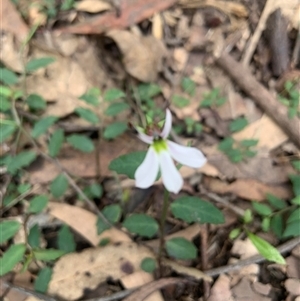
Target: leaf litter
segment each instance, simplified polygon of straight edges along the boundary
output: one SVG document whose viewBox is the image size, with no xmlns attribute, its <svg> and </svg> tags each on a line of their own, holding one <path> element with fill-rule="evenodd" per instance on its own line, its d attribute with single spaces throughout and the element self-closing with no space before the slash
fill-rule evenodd
<svg viewBox="0 0 300 301">
<path fill-rule="evenodd" d="M 125 85 L 117 81 L 115 71 L 122 65 L 125 77 L 131 77 L 125 84 L 129 92 L 133 82 L 161 82 L 164 97 L 177 118 L 176 124 L 183 124 L 187 117 L 204 126 L 200 135 L 191 135 L 194 142 L 208 157 L 208 164 L 198 171 L 182 168 L 180 172 L 186 180 L 185 188 L 187 192 L 197 194 L 204 186 L 206 190 L 225 197 L 229 194 L 234 197 L 234 205 L 249 208 L 249 201 L 266 201 L 266 193 L 271 193 L 284 200 L 289 200 L 293 197 L 289 182 L 290 175 L 295 173 L 287 158 L 300 156 L 297 147 L 288 148 L 289 134 L 253 104 L 253 99 L 247 97 L 220 67 L 215 66 L 211 57 L 212 46 L 234 49 L 237 56 L 247 52 L 247 45 L 256 43 L 250 33 L 256 25 L 251 18 L 248 1 L 178 1 L 179 8 L 170 7 L 174 2 L 170 1 L 162 6 L 156 1 L 149 12 L 146 1 L 132 1 L 123 7 L 103 1 L 77 1 L 72 15 L 68 12 L 67 26 L 54 27 L 47 31 L 37 32 L 34 39 L 36 43 L 24 48 L 23 53 L 27 60 L 48 56 L 55 57 L 55 62 L 28 75 L 26 79 L 27 94 L 40 94 L 48 104 L 44 116 L 55 116 L 74 128 L 85 130 L 89 124 L 73 116 L 77 107 L 89 109 L 96 113 L 106 127 L 112 120 L 127 121 L 129 115 L 124 114 L 116 118 L 109 118 L 103 113 L 109 104 L 102 102 L 99 110 L 79 98 L 94 86 L 104 91 L 114 86 L 123 89 Z M 97 215 L 85 209 L 81 202 L 72 196 L 71 206 L 65 198 L 62 203 L 50 202 L 48 206 L 48 214 L 67 225 L 90 246 L 66 255 L 54 263 L 52 279 L 47 293 L 69 300 L 84 298 L 86 289 L 93 290 L 110 279 L 116 283 L 120 281 L 124 288 L 131 288 L 151 282 L 150 287 L 143 287 L 126 300 L 165 300 L 167 289 L 163 289 L 163 295 L 159 290 L 167 285 L 175 287 L 182 277 L 206 281 L 210 280 L 201 269 L 200 261 L 183 263 L 165 260 L 164 265 L 180 276 L 175 279 L 165 277 L 152 283 L 156 275 L 148 274 L 141 270 L 140 263 L 146 257 L 155 257 L 159 244 L 159 239 L 135 242 L 123 229 L 112 228 L 98 235 L 96 231 Z M 263 266 L 253 262 L 236 272 L 227 272 L 213 279 L 208 301 L 229 300 L 271 300 L 278 292 L 281 297 L 286 292 L 287 300 L 299 299 L 299 258 L 296 247 L 286 258 L 287 264 L 283 282 L 263 274 Z M 110 161 L 127 152 L 145 149 L 133 136 L 126 133 L 112 141 L 101 140 L 101 148 L 86 155 L 64 144 L 58 159 L 62 167 L 75 177 L 89 181 L 99 176 L 96 166 L 100 161 L 101 178 L 106 179 L 114 177 L 108 167 Z M 22 40 L 28 35 L 29 29 L 16 8 L 7 0 L 1 10 L 4 23 L 2 36 L 1 61 L 8 69 L 21 73 L 24 67 L 19 55 Z M 239 117 L 246 117 L 249 123 L 244 129 L 231 135 L 238 141 L 249 139 L 258 139 L 256 156 L 234 165 L 216 146 L 229 133 L 229 123 Z M 239 237 L 234 242 L 226 243 L 226 234 L 230 233 L 221 226 L 211 228 L 208 251 L 220 253 L 224 257 L 222 263 L 227 264 L 248 258 L 258 253 L 249 240 Z M 62 171 L 47 160 L 41 159 L 38 164 L 33 164 L 27 171 L 31 183 L 41 185 L 40 189 L 46 191 L 46 184 L 50 182 Z M 106 32 L 96 39 L 111 39 L 120 52 L 121 56 L 101 57 L 101 50 L 93 38 L 73 36 L 61 32 L 95 33 Z M 202 237 L 204 225 L 173 224 L 170 218 L 170 224 L 174 229 L 164 238 L 184 237 L 191 242 Z M 272 10 L 279 6 L 290 24 L 287 29 L 290 33 L 297 28 L 299 5 L 296 1 L 287 1 L 284 6 L 277 1 Z M 206 94 L 213 89 L 219 89 L 219 94 L 227 100 L 222 106 L 200 107 Z M 258 80 L 266 84 L 265 78 L 279 83 L 281 79 L 272 78 L 272 70 L 259 70 L 260 66 L 250 65 Z M 194 96 L 181 89 L 180 81 L 184 76 L 193 79 L 196 85 Z M 41 10 L 31 11 L 27 22 L 35 25 L 38 16 L 40 24 L 46 24 L 47 15 Z M 121 178 L 121 182 L 111 189 L 135 189 L 133 180 Z M 180 94 L 188 99 L 187 105 L 181 108 L 170 99 L 175 94 Z M 133 3 L 140 8 L 140 16 L 129 19 L 125 13 L 134 7 Z M 177 300 L 187 300 L 185 295 L 201 298 L 183 284 L 186 288 Z M 254 62 L 259 62 L 257 56 L 268 48 L 258 40 L 257 53 L 253 58 Z M 12 288 L 7 298 L 14 301 L 26 299 L 22 294 L 14 295 Z M 108 20 L 109 28 L 94 27 L 100 20 Z M 101 197 L 99 207 L 112 202 L 106 195 Z M 22 213 L 13 207 L 9 214 L 19 217 Z M 32 289 L 30 276 L 21 285 Z M 103 247 L 98 246 L 103 239 L 108 239 L 110 243 Z M 224 249 L 215 243 L 215 238 L 222 239 Z M 92 13 L 98 22 L 89 21 L 90 15 L 85 13 Z M 156 212 L 150 203 L 149 212 L 155 216 Z M 120 7 L 121 24 L 116 23 Z M 29 140 L 24 141 L 20 147 L 28 147 Z M 192 17 L 188 12 L 197 8 L 197 12 Z M 190 135 L 184 131 L 179 134 L 180 138 Z M 36 270 L 31 269 L 29 275 L 36 277 Z M 24 237 L 16 238 L 17 243 L 24 242 Z M 92 128 L 89 133 L 94 134 L 98 129 Z M 77 20 L 85 20 L 82 24 L 76 25 Z M 160 181 L 154 189 L 160 191 Z M 35 296 L 31 296 L 25 300 L 36 300 Z M 138 20 L 143 22 L 133 29 Z M 191 184 L 193 176 L 197 185 Z M 208 266 L 214 266 L 214 259 Z M 52 223 L 48 221 L 45 227 Z"/>
</svg>

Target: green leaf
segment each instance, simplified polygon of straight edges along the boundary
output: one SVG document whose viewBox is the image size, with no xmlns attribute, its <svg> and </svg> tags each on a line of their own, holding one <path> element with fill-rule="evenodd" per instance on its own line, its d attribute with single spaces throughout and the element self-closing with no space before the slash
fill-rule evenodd
<svg viewBox="0 0 300 301">
<path fill-rule="evenodd" d="M 76 113 L 83 119 L 84 119 L 89 122 L 93 124 L 95 124 L 99 123 L 99 119 L 97 115 L 92 111 L 90 109 L 79 107 L 78 106 L 75 110 Z"/>
<path fill-rule="evenodd" d="M 83 152 L 87 152 L 88 153 L 93 151 L 94 149 L 94 145 L 91 139 L 83 135 L 75 134 L 68 136 L 66 140 L 70 144 L 76 149 L 77 149 Z"/>
<path fill-rule="evenodd" d="M 156 220 L 153 218 L 145 214 L 133 214 L 128 217 L 127 217 L 123 223 L 123 225 L 129 232 L 137 234 L 141 236 L 147 237 L 150 238 L 154 236 L 157 233 L 159 226 Z"/>
<path fill-rule="evenodd" d="M 29 191 L 31 188 L 31 184 L 29 183 L 24 183 L 19 185 L 18 184 L 17 191 L 21 194 L 22 194 Z"/>
<path fill-rule="evenodd" d="M 140 266 L 142 270 L 146 272 L 151 273 L 156 269 L 156 262 L 153 258 L 149 257 L 147 257 L 143 259 Z"/>
<path fill-rule="evenodd" d="M 69 184 L 67 179 L 64 174 L 59 174 L 52 182 L 50 185 L 50 190 L 52 194 L 55 198 L 59 198 L 59 197 L 63 196 L 67 189 Z"/>
<path fill-rule="evenodd" d="M 195 82 L 188 77 L 183 77 L 181 84 L 183 90 L 191 96 L 194 96 L 195 94 L 196 85 Z"/>
<path fill-rule="evenodd" d="M 9 221 L 2 221 L 0 224 L 0 244 L 1 244 L 13 237 L 17 233 L 20 228 L 21 224 L 20 223 L 16 221 L 12 221 L 8 220 Z"/>
<path fill-rule="evenodd" d="M 145 101 L 146 101 L 160 94 L 161 92 L 161 87 L 156 84 L 140 84 L 138 87 L 138 93 L 140 100 Z"/>
<path fill-rule="evenodd" d="M 94 105 L 92 106 L 97 106 L 99 103 L 100 90 L 97 88 L 90 88 L 86 93 L 78 98 L 84 101 L 89 104 Z"/>
<path fill-rule="evenodd" d="M 117 103 L 113 103 L 106 109 L 105 114 L 105 115 L 110 116 L 115 116 L 124 111 L 130 108 L 130 107 L 127 103 L 121 102 L 123 103 L 118 102 Z"/>
<path fill-rule="evenodd" d="M 300 208 L 295 209 L 297 210 L 292 211 L 292 212 L 288 218 L 287 221 L 287 223 L 292 223 L 298 221 L 299 225 L 300 228 Z"/>
<path fill-rule="evenodd" d="M 197 258 L 197 249 L 194 244 L 187 240 L 187 239 L 181 237 L 177 237 L 166 241 L 166 249 L 169 256 L 172 257 L 177 258 L 175 259 L 189 260 Z"/>
<path fill-rule="evenodd" d="M 278 250 L 269 243 L 263 239 L 252 233 L 248 232 L 247 235 L 260 254 L 265 258 L 270 261 L 272 261 L 281 264 L 285 264 L 285 260 L 282 256 Z"/>
<path fill-rule="evenodd" d="M 18 263 L 22 260 L 26 250 L 26 246 L 23 244 L 17 244 L 15 245 L 11 245 L 8 250 L 4 252 L 3 256 L 0 259 L 0 268 L 1 266 L 0 272 L 0 276 L 2 276 L 13 270 L 13 269 L 17 263 Z"/>
<path fill-rule="evenodd" d="M 172 101 L 175 106 L 179 108 L 182 108 L 187 106 L 188 104 L 189 106 L 190 100 L 186 98 L 179 95 L 173 95 L 172 97 Z"/>
<path fill-rule="evenodd" d="M 208 98 L 205 99 L 204 98 L 200 105 L 200 107 L 204 108 L 209 107 L 211 107 L 213 103 L 213 100 Z"/>
<path fill-rule="evenodd" d="M 230 123 L 229 128 L 231 132 L 236 132 L 240 131 L 245 128 L 248 124 L 248 120 L 244 117 L 239 117 L 241 118 L 238 118 L 234 120 Z"/>
<path fill-rule="evenodd" d="M 116 88 L 111 88 L 113 89 L 110 89 L 105 92 L 103 97 L 105 101 L 112 101 L 122 98 L 123 98 L 127 95 L 121 90 Z"/>
<path fill-rule="evenodd" d="M 241 150 L 239 149 L 233 149 L 225 151 L 224 150 L 225 153 L 232 162 L 235 163 L 241 162 L 243 159 L 243 155 Z"/>
<path fill-rule="evenodd" d="M 30 200 L 28 211 L 30 213 L 39 213 L 43 211 L 46 207 L 49 201 L 48 196 L 44 195 L 39 195 L 37 196 L 36 196 Z"/>
<path fill-rule="evenodd" d="M 231 137 L 227 137 L 225 138 L 219 143 L 218 148 L 220 150 L 224 152 L 225 152 L 232 149 L 234 143 L 234 139 Z"/>
<path fill-rule="evenodd" d="M 66 254 L 66 252 L 62 250 L 50 249 L 34 249 L 33 252 L 34 258 L 37 260 L 48 261 L 52 261 L 57 259 Z"/>
<path fill-rule="evenodd" d="M 52 275 L 53 272 L 51 268 L 47 267 L 41 269 L 38 274 L 36 280 L 35 278 L 34 287 L 35 291 L 42 293 L 46 293 L 48 289 L 48 286 L 50 282 Z"/>
<path fill-rule="evenodd" d="M 282 237 L 283 231 L 283 219 L 281 214 L 276 214 L 271 218 L 270 227 L 273 233 L 280 239 Z"/>
<path fill-rule="evenodd" d="M 212 204 L 201 199 L 197 197 L 184 196 L 175 200 L 171 205 L 171 209 L 172 213 L 176 218 L 180 218 L 188 223 L 196 222 L 203 223 L 222 224 L 225 221 L 223 213 L 216 207 Z"/>
<path fill-rule="evenodd" d="M 17 83 L 18 81 L 18 76 L 13 72 L 5 68 L 0 68 L 0 82 L 2 82 L 7 85 L 13 85 Z"/>
<path fill-rule="evenodd" d="M 7 169 L 11 174 L 15 174 L 18 170 L 25 167 L 29 165 L 34 161 L 36 157 L 36 153 L 32 151 L 23 151 L 16 156 L 12 158 L 7 167 Z"/>
<path fill-rule="evenodd" d="M 54 116 L 48 116 L 41 119 L 35 123 L 32 131 L 31 134 L 33 138 L 37 138 L 41 135 L 47 132 L 48 129 L 56 122 L 58 118 Z"/>
<path fill-rule="evenodd" d="M 283 235 L 281 235 L 285 238 L 289 237 L 293 237 L 300 236 L 300 230 L 299 221 L 295 221 L 297 222 L 294 222 L 287 224 L 286 229 L 285 228 Z"/>
<path fill-rule="evenodd" d="M 58 154 L 63 144 L 65 138 L 63 129 L 58 129 L 51 135 L 48 146 L 49 155 L 52 157 L 56 157 Z"/>
<path fill-rule="evenodd" d="M 1 85 L 0 86 L 0 96 L 6 97 L 9 98 L 12 96 L 13 92 L 14 91 L 9 88 L 9 87 Z"/>
<path fill-rule="evenodd" d="M 300 195 L 297 196 L 291 200 L 291 203 L 295 205 L 300 205 Z"/>
<path fill-rule="evenodd" d="M 35 224 L 32 228 L 31 226 L 28 236 L 28 241 L 29 245 L 33 248 L 39 248 L 40 244 L 40 237 L 41 235 L 40 230 L 38 224 Z"/>
<path fill-rule="evenodd" d="M 236 228 L 232 230 L 231 231 L 229 234 L 229 238 L 233 240 L 237 238 L 240 234 L 241 233 L 241 229 L 240 228 Z"/>
<path fill-rule="evenodd" d="M 58 230 L 57 245 L 60 251 L 61 250 L 67 252 L 65 253 L 70 253 L 75 251 L 76 250 L 76 246 L 73 233 L 71 232 L 69 227 L 67 225 L 63 225 L 59 231 Z"/>
<path fill-rule="evenodd" d="M 0 144 L 2 143 L 6 140 L 11 137 L 11 136 L 15 131 L 18 128 L 13 124 L 0 123 Z"/>
<path fill-rule="evenodd" d="M 134 175 L 137 168 L 140 166 L 144 159 L 146 155 L 146 151 L 137 151 L 139 152 L 134 152 L 127 154 L 121 156 L 111 161 L 109 165 L 109 169 L 118 173 L 119 174 L 123 174 L 127 175 L 130 179 L 134 179 Z"/>
<path fill-rule="evenodd" d="M 282 209 L 286 208 L 287 206 L 286 202 L 279 198 L 273 195 L 274 194 L 267 193 L 266 197 L 269 203 L 273 208 L 281 210 Z"/>
<path fill-rule="evenodd" d="M 7 113 L 11 108 L 11 102 L 8 100 L 9 99 L 3 96 L 0 96 L 0 112 L 2 112 Z"/>
<path fill-rule="evenodd" d="M 300 194 L 300 175 L 289 175 L 289 177 L 292 183 L 293 187 L 293 191 L 295 196 L 299 196 Z"/>
<path fill-rule="evenodd" d="M 263 218 L 261 226 L 262 226 L 262 230 L 265 232 L 268 232 L 270 228 L 270 226 L 271 218 L 268 216 Z"/>
<path fill-rule="evenodd" d="M 120 206 L 116 204 L 111 205 L 105 206 L 105 207 L 102 211 L 102 213 L 110 223 L 114 224 L 120 220 L 122 211 Z M 104 231 L 110 228 L 110 226 L 106 223 L 105 223 L 101 217 L 98 217 L 97 224 L 97 232 L 99 236 L 103 231 Z"/>
<path fill-rule="evenodd" d="M 55 59 L 51 57 L 45 57 L 41 58 L 35 58 L 31 60 L 26 64 L 25 68 L 26 72 L 32 72 L 37 70 L 38 69 L 43 68 L 47 66 L 55 61 Z"/>
<path fill-rule="evenodd" d="M 298 171 L 300 171 L 300 160 L 295 160 L 291 162 L 292 166 Z"/>
<path fill-rule="evenodd" d="M 257 145 L 259 140 L 255 139 L 245 139 L 239 142 L 241 146 L 243 146 L 247 148 L 252 147 Z"/>
<path fill-rule="evenodd" d="M 252 205 L 255 211 L 259 214 L 263 216 L 270 216 L 272 213 L 272 209 L 267 205 L 256 202 L 252 202 Z"/>
<path fill-rule="evenodd" d="M 105 139 L 113 139 L 122 134 L 127 130 L 127 124 L 123 122 L 116 122 L 111 124 L 106 127 L 103 134 Z"/>
<path fill-rule="evenodd" d="M 252 222 L 253 218 L 252 211 L 250 209 L 246 209 L 244 214 L 243 219 L 244 223 L 247 224 L 251 222 Z"/>
<path fill-rule="evenodd" d="M 103 194 L 103 189 L 101 185 L 96 183 L 94 183 L 89 186 L 85 187 L 83 191 L 89 199 L 90 198 L 101 198 L 101 197 Z"/>
<path fill-rule="evenodd" d="M 63 0 L 62 4 L 61 5 L 60 9 L 64 11 L 64 10 L 68 10 L 72 9 L 74 4 L 74 0 Z"/>
<path fill-rule="evenodd" d="M 34 94 L 30 94 L 27 98 L 26 101 L 28 105 L 31 110 L 42 110 L 46 109 L 47 104 L 43 97 L 39 96 L 41 95 Z"/>
</svg>

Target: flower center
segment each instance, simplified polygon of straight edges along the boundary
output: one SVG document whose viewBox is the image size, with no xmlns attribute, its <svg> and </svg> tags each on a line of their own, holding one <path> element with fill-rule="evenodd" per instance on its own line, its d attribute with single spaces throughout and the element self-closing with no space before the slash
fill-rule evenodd
<svg viewBox="0 0 300 301">
<path fill-rule="evenodd" d="M 163 151 L 166 151 L 167 149 L 167 144 L 165 140 L 160 138 L 154 140 L 152 145 L 154 149 L 157 153 L 159 153 Z"/>
</svg>

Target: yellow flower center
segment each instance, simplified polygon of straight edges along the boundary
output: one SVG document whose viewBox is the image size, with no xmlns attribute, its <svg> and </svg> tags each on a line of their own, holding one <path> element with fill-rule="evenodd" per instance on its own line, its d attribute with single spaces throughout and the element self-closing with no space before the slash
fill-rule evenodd
<svg viewBox="0 0 300 301">
<path fill-rule="evenodd" d="M 159 138 L 154 140 L 152 145 L 155 151 L 158 153 L 163 152 L 161 151 L 166 151 L 168 149 L 166 141 L 163 139 Z"/>
</svg>

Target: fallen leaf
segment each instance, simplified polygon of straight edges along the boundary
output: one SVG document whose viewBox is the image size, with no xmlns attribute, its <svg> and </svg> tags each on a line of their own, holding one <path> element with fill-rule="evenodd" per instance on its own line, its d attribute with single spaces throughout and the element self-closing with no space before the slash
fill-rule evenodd
<svg viewBox="0 0 300 301">
<path fill-rule="evenodd" d="M 300 279 L 300 259 L 295 256 L 290 256 L 286 258 L 287 269 L 286 273 L 289 278 L 295 278 Z"/>
<path fill-rule="evenodd" d="M 163 39 L 163 21 L 161 15 L 158 13 L 157 13 L 153 16 L 152 21 L 152 34 L 156 39 L 161 40 Z"/>
<path fill-rule="evenodd" d="M 74 253 L 68 254 L 60 258 L 54 265 L 52 278 L 49 284 L 48 293 L 67 300 L 75 300 L 83 296 L 84 289 L 88 288 L 92 290 L 96 288 L 100 284 L 110 278 L 116 281 L 125 276 L 141 270 L 140 267 L 141 262 L 145 257 L 149 257 L 153 258 L 153 254 L 148 249 L 133 242 L 123 242 L 116 244 L 107 246 L 100 248 L 92 248 L 83 250 L 81 253 Z"/>
<path fill-rule="evenodd" d="M 143 82 L 152 82 L 156 81 L 159 72 L 162 71 L 162 61 L 166 54 L 166 50 L 164 45 L 161 41 L 157 39 L 152 36 L 140 37 L 128 31 L 120 30 L 110 30 L 106 35 L 115 41 L 123 55 L 123 62 L 126 70 L 129 74 Z"/>
<path fill-rule="evenodd" d="M 111 4 L 110 3 L 106 1 L 96 0 L 83 0 L 79 2 L 76 2 L 75 6 L 76 10 L 81 11 L 92 13 L 98 13 L 104 11 L 111 10 L 112 8 Z"/>
<path fill-rule="evenodd" d="M 254 282 L 253 285 L 253 289 L 258 293 L 262 295 L 267 296 L 269 295 L 272 289 L 272 286 L 269 284 L 264 284 L 260 282 Z"/>
<path fill-rule="evenodd" d="M 241 256 L 240 257 L 240 259 L 245 259 L 258 254 L 258 252 L 256 248 L 250 240 L 251 239 L 247 238 L 244 240 L 238 239 L 234 241 L 233 248 L 232 246 L 231 252 L 232 254 Z"/>
<path fill-rule="evenodd" d="M 207 300 L 208 301 L 225 301 L 223 300 L 229 301 L 233 301 L 235 300 L 232 295 L 231 291 L 230 282 L 230 278 L 224 274 L 223 274 L 221 275 L 220 275 L 212 287 L 210 296 L 209 297 Z"/>
<path fill-rule="evenodd" d="M 291 294 L 295 296 L 300 296 L 300 279 L 290 278 L 291 279 L 287 279 L 284 283 L 284 285 L 287 291 Z"/>
<path fill-rule="evenodd" d="M 97 217 L 95 214 L 88 211 L 82 208 L 65 204 L 55 203 L 53 202 L 48 204 L 49 214 L 58 219 L 64 222 L 81 235 L 94 246 L 98 246 L 101 240 L 108 238 L 110 243 L 128 242 L 132 240 L 123 232 L 115 228 L 108 229 L 99 235 L 97 233 L 96 223 L 97 221 Z"/>
</svg>

